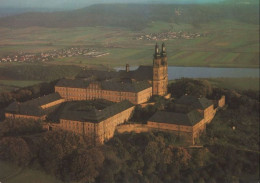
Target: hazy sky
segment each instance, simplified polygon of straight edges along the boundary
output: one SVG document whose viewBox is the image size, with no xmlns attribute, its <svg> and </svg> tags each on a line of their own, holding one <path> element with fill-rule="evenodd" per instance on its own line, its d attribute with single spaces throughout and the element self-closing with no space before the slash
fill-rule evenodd
<svg viewBox="0 0 260 183">
<path fill-rule="evenodd" d="M 190 3 L 188 2 L 195 3 L 206 3 L 213 2 L 211 3 L 223 1 L 221 0 L 0 0 L 0 8 L 8 7 L 17 8 L 26 8 L 24 7 L 31 8 L 41 8 L 39 7 L 46 8 L 78 8 L 98 3 L 151 3 L 157 3 L 155 2 L 162 3 L 175 3 L 173 2 L 182 3 Z"/>
</svg>

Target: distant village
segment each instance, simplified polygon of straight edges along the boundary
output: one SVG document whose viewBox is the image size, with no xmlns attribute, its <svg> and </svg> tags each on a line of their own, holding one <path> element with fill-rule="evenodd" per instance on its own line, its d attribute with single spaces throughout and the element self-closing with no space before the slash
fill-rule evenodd
<svg viewBox="0 0 260 183">
<path fill-rule="evenodd" d="M 161 41 L 165 41 L 173 39 L 193 39 L 201 37 L 203 37 L 207 36 L 207 33 L 193 33 L 185 32 L 181 31 L 177 32 L 168 31 L 168 32 L 157 33 L 145 34 L 138 36 L 133 39 L 138 40 L 144 40 Z"/>
<path fill-rule="evenodd" d="M 79 47 L 73 47 L 69 48 L 66 48 L 58 50 L 53 50 L 45 52 L 37 53 L 27 53 L 21 52 L 15 53 L 1 57 L 0 58 L 0 62 L 43 62 L 52 61 L 56 58 L 62 58 L 80 56 L 93 57 L 99 57 L 104 56 L 110 54 L 107 52 L 101 52 L 94 49 L 85 48 Z"/>
</svg>

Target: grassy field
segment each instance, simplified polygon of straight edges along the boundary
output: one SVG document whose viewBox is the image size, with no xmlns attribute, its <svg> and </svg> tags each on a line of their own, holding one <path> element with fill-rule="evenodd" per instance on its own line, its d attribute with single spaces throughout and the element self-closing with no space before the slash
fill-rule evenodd
<svg viewBox="0 0 260 183">
<path fill-rule="evenodd" d="M 178 66 L 197 66 L 220 67 L 259 67 L 259 26 L 257 25 L 242 23 L 229 20 L 218 22 L 213 22 L 206 24 L 202 24 L 198 27 L 194 27 L 189 24 L 176 24 L 161 22 L 154 22 L 141 31 L 134 31 L 126 29 L 110 27 L 83 27 L 62 29 L 58 28 L 44 28 L 36 27 L 15 29 L 9 28 L 0 28 L 0 56 L 10 53 L 19 51 L 28 52 L 38 52 L 55 49 L 59 49 L 70 46 L 83 46 L 87 48 L 95 48 L 100 50 L 109 52 L 110 54 L 106 56 L 97 58 L 79 57 L 57 59 L 51 64 L 103 64 L 107 66 L 121 66 L 127 63 L 131 65 L 148 64 L 152 64 L 152 57 L 155 41 L 133 40 L 136 36 L 148 33 L 153 33 L 164 32 L 169 30 L 176 31 L 184 31 L 205 34 L 208 36 L 187 40 L 188 39 L 165 40 L 168 52 L 168 59 L 169 65 Z"/>
<path fill-rule="evenodd" d="M 18 167 L 10 163 L 0 161 L 0 182 L 5 183 L 19 183 L 23 182 L 30 183 L 36 183 L 34 182 L 41 183 L 61 183 L 60 181 L 55 178 L 40 171 L 31 169 Z"/>
</svg>

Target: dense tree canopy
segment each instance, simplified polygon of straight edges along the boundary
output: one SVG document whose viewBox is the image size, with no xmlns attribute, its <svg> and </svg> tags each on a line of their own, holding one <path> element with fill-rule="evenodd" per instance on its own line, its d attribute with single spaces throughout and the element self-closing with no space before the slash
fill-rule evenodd
<svg viewBox="0 0 260 183">
<path fill-rule="evenodd" d="M 213 88 L 209 82 L 205 80 L 201 80 L 193 79 L 182 78 L 177 80 L 169 86 L 169 91 L 173 97 L 179 98 L 180 97 L 185 94 L 190 95 L 192 95 L 198 97 L 203 97 L 210 96 L 212 93 Z"/>
</svg>

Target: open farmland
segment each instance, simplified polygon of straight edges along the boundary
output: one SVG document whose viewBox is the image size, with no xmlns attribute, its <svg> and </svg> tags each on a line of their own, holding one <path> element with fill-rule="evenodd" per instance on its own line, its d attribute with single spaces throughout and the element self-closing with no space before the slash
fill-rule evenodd
<svg viewBox="0 0 260 183">
<path fill-rule="evenodd" d="M 169 31 L 198 32 L 207 36 L 193 39 L 177 39 L 165 40 L 168 51 L 169 65 L 176 66 L 197 66 L 220 67 L 259 67 L 259 44 L 258 25 L 244 23 L 227 20 L 225 21 L 202 24 L 198 28 L 188 24 L 179 24 L 160 22 L 154 22 L 141 31 L 134 31 L 129 29 L 110 27 L 77 27 L 61 29 L 62 28 L 50 28 L 34 27 L 14 29 L 15 28 L 1 28 L 0 47 L 0 56 L 21 51 L 23 52 L 36 53 L 43 52 L 49 50 L 55 50 L 68 47 L 79 46 L 92 49 L 97 49 L 110 53 L 107 55 L 96 58 L 87 58 L 83 56 L 79 56 L 71 58 L 58 58 L 51 62 L 53 64 L 101 64 L 112 67 L 123 65 L 127 63 L 131 65 L 150 64 L 152 59 L 153 47 L 156 41 L 142 40 L 135 40 L 134 38 L 141 34 Z M 162 42 L 160 39 L 156 42 Z"/>
<path fill-rule="evenodd" d="M 50 52 L 54 53 L 64 49 L 82 48 L 88 50 L 95 50 L 100 53 L 106 53 L 100 56 L 88 56 L 83 54 L 69 55 L 59 55 L 46 61 L 41 60 L 24 62 L 0 62 L 0 68 L 1 90 L 11 90 L 42 81 L 48 81 L 62 77 L 73 77 L 79 69 L 72 68 L 71 65 L 83 67 L 105 69 L 112 69 L 117 66 L 124 66 L 127 62 L 131 66 L 148 65 L 152 63 L 155 42 L 161 43 L 165 41 L 168 57 L 169 66 L 206 67 L 226 67 L 259 68 L 259 24 L 255 15 L 258 10 L 252 6 L 215 6 L 207 6 L 171 5 L 167 6 L 161 5 L 97 5 L 70 12 L 65 12 L 46 14 L 25 14 L 0 20 L 0 58 L 18 54 L 44 54 Z M 95 23 L 83 18 L 87 15 L 97 20 Z M 182 11 L 180 16 L 173 13 L 176 8 Z M 60 65 L 69 66 L 64 70 L 60 70 Z M 99 16 L 93 13 L 97 11 L 102 12 Z M 31 22 L 27 21 L 28 16 L 32 18 Z M 57 20 L 62 17 L 63 24 Z M 51 67 L 46 72 L 47 64 Z M 110 17 L 105 19 L 103 14 Z M 168 35 L 177 35 L 173 38 Z M 15 22 L 13 26 L 8 24 Z M 44 23 L 37 21 L 41 19 Z M 35 68 L 35 64 L 40 67 Z M 16 83 L 16 79 L 21 80 Z M 49 21 L 48 17 L 53 18 Z M 33 72 L 34 68 L 38 71 Z"/>
</svg>

